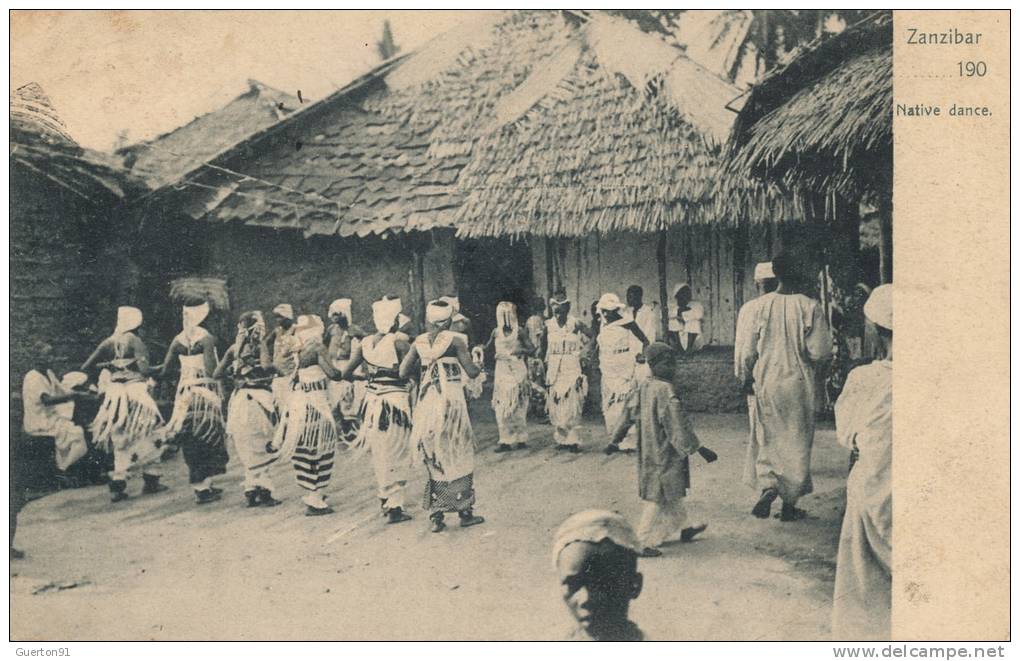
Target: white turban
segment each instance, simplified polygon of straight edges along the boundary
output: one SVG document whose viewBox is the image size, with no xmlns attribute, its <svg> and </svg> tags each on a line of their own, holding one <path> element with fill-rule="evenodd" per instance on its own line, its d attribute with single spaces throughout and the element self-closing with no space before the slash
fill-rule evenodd
<svg viewBox="0 0 1020 661">
<path fill-rule="evenodd" d="M 328 312 L 328 316 L 331 317 L 336 313 L 341 313 L 347 318 L 348 322 L 352 322 L 352 316 L 351 312 L 352 308 L 352 300 L 348 298 L 341 298 L 333 301 L 329 307 Z"/>
<path fill-rule="evenodd" d="M 551 308 L 560 307 L 570 304 L 570 299 L 564 294 L 557 294 L 552 296 L 549 300 L 549 304 Z"/>
<path fill-rule="evenodd" d="M 437 323 L 449 320 L 453 316 L 454 310 L 450 304 L 441 299 L 438 301 L 434 301 L 427 306 L 426 311 L 426 321 L 429 323 Z"/>
<path fill-rule="evenodd" d="M 672 296 L 675 300 L 677 294 L 683 289 L 686 288 L 691 291 L 690 285 L 686 282 L 682 282 L 675 285 L 672 291 Z M 771 261 L 769 264 L 771 265 Z"/>
<path fill-rule="evenodd" d="M 203 302 L 202 304 L 191 306 L 184 306 L 182 309 L 182 318 L 183 330 L 187 333 L 194 329 L 205 320 L 209 313 L 210 309 L 208 302 Z"/>
<path fill-rule="evenodd" d="M 496 313 L 496 320 L 497 326 L 501 328 L 508 327 L 512 329 L 516 329 L 518 325 L 518 318 L 516 312 L 516 307 L 512 302 L 502 301 L 497 304 Z"/>
<path fill-rule="evenodd" d="M 372 306 L 373 320 L 377 332 L 384 334 L 389 333 L 393 328 L 394 324 L 401 312 L 402 308 L 402 304 L 399 298 L 392 299 L 384 298 L 374 302 Z"/>
<path fill-rule="evenodd" d="M 460 312 L 460 305 L 458 297 L 450 296 L 443 296 L 437 299 L 446 303 L 451 306 L 455 314 Z"/>
<path fill-rule="evenodd" d="M 619 310 L 625 307 L 616 294 L 612 293 L 606 293 L 601 296 L 596 305 L 597 309 L 609 311 L 610 310 Z"/>
<path fill-rule="evenodd" d="M 284 303 L 278 305 L 273 309 L 273 313 L 291 320 L 294 321 L 294 314 L 293 307 L 289 304 Z"/>
<path fill-rule="evenodd" d="M 598 543 L 607 539 L 620 546 L 640 554 L 642 547 L 634 531 L 626 519 L 619 514 L 605 510 L 588 510 L 573 515 L 563 522 L 554 537 L 553 552 L 553 564 L 556 565 L 560 554 L 569 544 L 580 542 Z"/>
<path fill-rule="evenodd" d="M 866 317 L 877 325 L 892 330 L 893 328 L 893 284 L 885 284 L 874 289 L 871 293 L 864 306 L 863 311 Z"/>
<path fill-rule="evenodd" d="M 295 331 L 295 335 L 303 346 L 322 341 L 324 330 L 324 325 L 321 319 L 318 315 L 301 315 L 296 322 Z"/>
<path fill-rule="evenodd" d="M 768 279 L 773 279 L 776 277 L 774 273 L 771 261 L 756 264 L 754 271 L 753 279 L 758 282 Z"/>
<path fill-rule="evenodd" d="M 127 306 L 120 306 L 117 312 L 117 320 L 114 334 L 118 335 L 132 331 L 136 329 L 142 324 L 143 318 L 142 312 L 138 308 Z"/>
</svg>

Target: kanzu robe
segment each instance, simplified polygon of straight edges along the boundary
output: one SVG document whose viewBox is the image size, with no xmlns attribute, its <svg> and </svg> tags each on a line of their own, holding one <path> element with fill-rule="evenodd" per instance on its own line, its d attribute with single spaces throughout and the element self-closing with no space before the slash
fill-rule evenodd
<svg viewBox="0 0 1020 661">
<path fill-rule="evenodd" d="M 757 489 L 776 488 L 785 503 L 795 503 L 798 498 L 811 492 L 810 463 L 815 424 L 816 365 L 832 356 L 832 338 L 820 303 L 804 295 L 773 292 L 759 298 L 760 304 L 753 309 L 748 331 L 737 340 L 741 343 L 735 350 L 742 358 L 737 370 L 739 381 L 744 382 L 750 374 L 753 378 L 755 428 L 745 467 L 745 480 Z"/>
<path fill-rule="evenodd" d="M 892 361 L 878 361 L 851 371 L 835 407 L 837 438 L 840 444 L 850 449 L 857 448 L 860 456 L 850 472 L 847 483 L 847 504 L 841 531 L 837 560 L 832 627 L 833 637 L 842 640 L 881 640 L 890 638 L 892 528 L 891 472 L 892 468 Z"/>
</svg>

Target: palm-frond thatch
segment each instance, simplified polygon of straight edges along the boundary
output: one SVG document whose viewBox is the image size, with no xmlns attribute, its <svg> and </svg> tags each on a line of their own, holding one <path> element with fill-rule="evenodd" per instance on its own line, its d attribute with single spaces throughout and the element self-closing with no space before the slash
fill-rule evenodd
<svg viewBox="0 0 1020 661">
<path fill-rule="evenodd" d="M 730 177 L 749 176 L 794 196 L 809 191 L 856 199 L 891 186 L 892 142 L 892 24 L 888 13 L 881 13 L 811 47 L 753 89 L 737 117 L 727 151 L 726 171 Z M 752 187 L 723 194 L 730 209 L 744 208 L 756 193 Z"/>
</svg>

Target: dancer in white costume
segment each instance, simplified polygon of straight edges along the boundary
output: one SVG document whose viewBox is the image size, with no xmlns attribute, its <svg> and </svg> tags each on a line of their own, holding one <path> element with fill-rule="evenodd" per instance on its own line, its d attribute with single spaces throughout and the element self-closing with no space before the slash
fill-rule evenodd
<svg viewBox="0 0 1020 661">
<path fill-rule="evenodd" d="M 462 528 L 484 522 L 484 518 L 474 515 L 475 494 L 473 483 L 475 445 L 464 390 L 464 381 L 477 376 L 480 370 L 470 357 L 465 341 L 448 330 L 454 309 L 445 301 L 434 301 L 427 306 L 426 318 L 430 330 L 416 338 L 400 367 L 400 378 L 407 378 L 420 363 L 421 371 L 418 402 L 414 411 L 411 441 L 423 458 L 428 474 L 423 506 L 431 512 L 433 533 L 445 529 L 444 512 L 458 512 Z"/>
<path fill-rule="evenodd" d="M 527 425 L 527 415 L 530 398 L 530 383 L 527 357 L 533 355 L 535 350 L 526 329 L 519 326 L 516 307 L 512 302 L 498 302 L 496 313 L 496 323 L 485 348 L 495 347 L 495 369 L 491 404 L 495 414 L 499 436 L 495 452 L 504 452 L 514 449 L 523 449 L 527 447 L 528 434 Z"/>
<path fill-rule="evenodd" d="M 607 293 L 598 300 L 597 307 L 602 318 L 598 339 L 602 394 L 602 409 L 607 433 L 611 434 L 617 429 L 617 424 L 636 381 L 636 371 L 639 361 L 643 361 L 642 349 L 649 344 L 647 338 L 630 315 L 626 313 L 625 307 L 615 294 Z M 637 432 L 632 428 L 619 448 L 624 452 L 631 453 L 636 451 Z"/>
<path fill-rule="evenodd" d="M 300 347 L 297 354 L 297 369 L 290 381 L 291 390 L 287 395 L 287 406 L 277 427 L 271 450 L 280 452 L 282 459 L 291 459 L 298 485 L 307 492 L 302 501 L 307 505 L 306 516 L 330 515 L 334 511 L 326 502 L 324 492 L 331 478 L 338 438 L 338 434 L 328 395 L 329 380 L 339 380 L 341 375 L 328 359 L 327 351 L 322 341 L 324 325 L 317 315 L 304 315 L 299 318 L 294 330 Z"/>
<path fill-rule="evenodd" d="M 402 359 L 411 351 L 407 336 L 398 331 L 401 302 L 399 298 L 382 298 L 373 304 L 373 317 L 376 333 L 363 339 L 343 371 L 345 380 L 362 367 L 369 377 L 361 413 L 362 422 L 355 447 L 367 449 L 371 453 L 381 508 L 389 523 L 398 523 L 412 519 L 404 510 L 406 485 L 411 467 L 410 435 L 411 431 L 411 411 L 408 379 L 400 379 L 399 370 Z"/>
<path fill-rule="evenodd" d="M 271 385 L 274 401 L 278 415 L 282 416 L 287 406 L 287 398 L 291 391 L 291 381 L 297 366 L 296 357 L 299 344 L 295 336 L 294 322 L 295 318 L 292 305 L 284 303 L 276 306 L 273 310 L 275 326 L 269 337 L 269 342 L 273 352 L 273 366 L 277 375 Z"/>
<path fill-rule="evenodd" d="M 338 370 L 343 371 L 346 367 L 365 334 L 352 320 L 352 300 L 347 298 L 333 300 L 328 311 L 330 323 L 325 334 L 325 341 L 330 359 Z M 345 441 L 352 441 L 357 437 L 360 424 L 360 411 L 365 394 L 366 385 L 363 378 L 331 382 L 329 392 L 341 435 Z M 364 377 L 363 371 L 355 371 L 358 377 Z"/>
<path fill-rule="evenodd" d="M 147 379 L 150 370 L 147 347 L 134 332 L 142 323 L 144 317 L 138 308 L 122 306 L 118 310 L 116 327 L 112 335 L 101 343 L 81 367 L 81 371 L 86 372 L 95 367 L 106 367 L 99 380 L 103 400 L 92 426 L 93 441 L 114 454 L 114 469 L 110 475 L 111 501 L 118 502 L 127 498 L 126 482 L 129 469 L 136 468 L 141 471 L 144 483 L 142 494 L 158 493 L 167 489 L 160 482 L 158 463 L 162 450 L 162 443 L 156 433 L 162 422 L 162 418 L 150 391 Z"/>
<path fill-rule="evenodd" d="M 197 504 L 206 504 L 219 499 L 223 492 L 212 484 L 213 476 L 225 474 L 228 457 L 225 442 L 225 422 L 220 383 L 211 377 L 216 368 L 215 339 L 201 324 L 209 312 L 208 303 L 192 306 L 185 306 L 182 311 L 183 329 L 172 341 L 162 365 L 161 376 L 166 377 L 176 355 L 179 359 L 180 376 L 171 417 L 163 431 L 166 437 L 181 447 L 184 458 L 189 470 L 189 481 L 195 493 Z"/>
<path fill-rule="evenodd" d="M 245 469 L 244 495 L 249 507 L 279 505 L 280 501 L 272 497 L 273 483 L 268 469 L 277 460 L 279 455 L 267 452 L 267 445 L 273 440 L 277 418 L 271 387 L 273 371 L 270 351 L 268 347 L 266 325 L 261 312 L 251 311 L 242 315 L 238 323 L 238 332 L 234 343 L 227 351 L 214 373 L 215 378 L 231 377 L 234 385 L 227 412 L 226 435 L 233 443 L 235 452 Z"/>
<path fill-rule="evenodd" d="M 583 408 L 588 387 L 587 379 L 582 370 L 581 358 L 585 354 L 590 337 L 590 331 L 585 325 L 570 314 L 571 303 L 563 293 L 559 293 L 550 298 L 550 306 L 554 317 L 546 321 L 546 364 L 545 371 L 547 382 L 546 401 L 550 423 L 554 426 L 555 449 L 580 453 L 580 429 L 582 425 Z"/>
</svg>

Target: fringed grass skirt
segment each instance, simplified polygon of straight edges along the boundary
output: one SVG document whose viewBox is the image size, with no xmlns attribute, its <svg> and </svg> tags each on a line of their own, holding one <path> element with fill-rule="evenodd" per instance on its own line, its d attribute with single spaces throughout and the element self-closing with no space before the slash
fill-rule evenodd
<svg viewBox="0 0 1020 661">
<path fill-rule="evenodd" d="M 444 387 L 445 392 L 440 392 L 438 387 L 429 387 L 419 400 L 414 412 L 411 441 L 422 457 L 429 476 L 425 494 L 424 507 L 433 511 L 457 511 L 469 508 L 474 504 L 474 492 L 472 486 L 472 476 L 475 465 L 474 456 L 475 444 L 466 401 L 463 391 L 458 385 L 446 383 Z"/>
<path fill-rule="evenodd" d="M 580 425 L 582 420 L 584 404 L 587 393 L 587 380 L 583 374 L 567 373 L 561 372 L 555 383 L 550 385 L 547 392 L 547 408 L 551 424 L 556 428 L 568 431 Z"/>
<path fill-rule="evenodd" d="M 492 405 L 495 415 L 500 438 L 499 442 L 503 444 L 523 443 L 527 441 L 527 428 L 526 423 L 530 394 L 530 384 L 527 366 L 524 360 L 519 358 L 511 360 L 497 360 L 493 384 Z"/>
<path fill-rule="evenodd" d="M 323 490 L 328 484 L 331 476 L 338 439 L 338 434 L 332 414 L 326 383 L 322 381 L 317 383 L 296 382 L 294 390 L 287 395 L 288 405 L 277 428 L 274 445 L 280 449 L 281 457 L 290 459 L 295 469 L 297 484 L 308 491 Z"/>
<path fill-rule="evenodd" d="M 158 459 L 161 453 L 162 442 L 158 438 L 158 431 L 163 421 L 157 406 L 149 392 L 147 384 L 143 381 L 123 382 L 111 381 L 105 384 L 104 397 L 91 428 L 95 444 L 118 456 L 129 458 L 120 465 L 144 465 Z"/>
<path fill-rule="evenodd" d="M 196 381 L 182 380 L 176 394 L 173 412 L 165 431 L 167 438 L 172 437 L 181 448 L 185 461 L 188 466 L 190 483 L 197 484 L 210 477 L 224 473 L 229 459 L 225 442 L 225 422 L 222 409 L 222 400 L 217 383 L 205 379 Z"/>
</svg>

